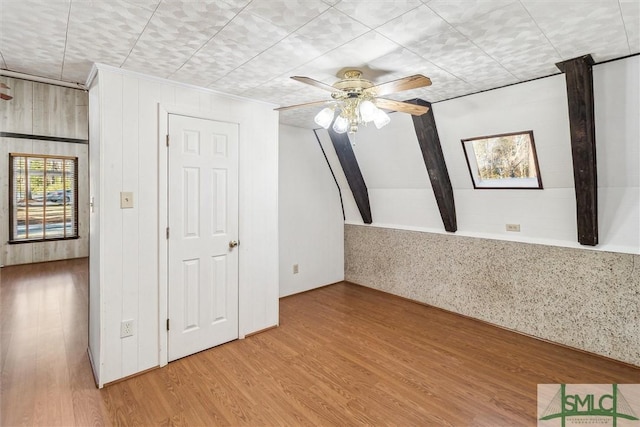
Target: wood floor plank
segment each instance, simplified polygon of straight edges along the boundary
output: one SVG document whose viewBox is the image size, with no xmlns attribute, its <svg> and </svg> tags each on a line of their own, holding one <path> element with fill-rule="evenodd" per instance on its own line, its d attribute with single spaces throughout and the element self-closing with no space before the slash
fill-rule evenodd
<svg viewBox="0 0 640 427">
<path fill-rule="evenodd" d="M 94 384 L 87 353 L 87 260 L 73 260 L 43 264 L 2 268 L 0 286 L 0 380 L 0 424 L 4 426 L 33 425 L 214 426 L 333 426 L 356 425 L 457 426 L 535 426 L 537 383 L 640 383 L 640 369 L 538 340 L 457 315 L 344 282 L 282 299 L 280 305 L 280 327 L 184 358 L 166 366 L 98 390 Z"/>
</svg>

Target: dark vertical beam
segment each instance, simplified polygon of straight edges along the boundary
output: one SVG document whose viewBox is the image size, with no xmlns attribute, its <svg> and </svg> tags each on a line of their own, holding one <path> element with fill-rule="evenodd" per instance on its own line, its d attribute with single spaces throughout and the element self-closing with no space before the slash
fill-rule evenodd
<svg viewBox="0 0 640 427">
<path fill-rule="evenodd" d="M 457 223 L 453 191 L 441 146 L 433 112 L 431 108 L 431 104 L 421 99 L 415 99 L 406 102 L 429 107 L 429 111 L 421 116 L 412 116 L 415 130 L 424 161 L 438 206 L 445 230 L 454 233 L 457 229 Z"/>
<path fill-rule="evenodd" d="M 313 130 L 313 131 L 319 146 L 324 157 L 327 165 L 333 178 L 338 192 L 341 205 L 343 220 L 346 220 L 346 217 L 344 207 L 344 203 L 341 189 L 334 172 L 332 167 L 329 161 L 323 146 L 321 142 L 316 129 Z"/>
<path fill-rule="evenodd" d="M 576 199 L 578 239 L 579 244 L 594 246 L 598 244 L 598 228 L 597 175 L 595 133 L 594 106 L 592 68 L 594 62 L 590 54 L 555 64 L 565 74 L 566 80 L 573 164 Z"/>
<path fill-rule="evenodd" d="M 328 132 L 336 153 L 346 177 L 349 186 L 352 192 L 364 223 L 371 224 L 372 220 L 368 191 L 362 175 L 350 141 L 347 133 L 339 134 L 329 127 Z"/>
</svg>

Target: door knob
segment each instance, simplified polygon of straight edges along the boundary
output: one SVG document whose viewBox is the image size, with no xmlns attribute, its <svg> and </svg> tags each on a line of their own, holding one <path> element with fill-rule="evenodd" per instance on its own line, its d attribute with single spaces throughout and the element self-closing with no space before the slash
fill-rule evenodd
<svg viewBox="0 0 640 427">
<path fill-rule="evenodd" d="M 229 248 L 231 248 L 231 249 L 239 245 L 239 241 L 233 240 L 229 242 Z"/>
</svg>

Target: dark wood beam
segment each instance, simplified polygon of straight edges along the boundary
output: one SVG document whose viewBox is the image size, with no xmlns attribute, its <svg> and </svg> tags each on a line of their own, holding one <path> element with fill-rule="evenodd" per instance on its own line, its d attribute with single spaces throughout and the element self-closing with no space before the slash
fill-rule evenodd
<svg viewBox="0 0 640 427">
<path fill-rule="evenodd" d="M 431 108 L 431 104 L 421 99 L 413 99 L 406 102 L 429 107 L 429 111 L 422 115 L 412 117 L 418 141 L 431 184 L 438 206 L 445 230 L 451 232 L 457 231 L 457 223 L 453 191 L 441 146 L 433 112 Z"/>
<path fill-rule="evenodd" d="M 594 246 L 598 244 L 598 217 L 596 153 L 594 107 L 592 68 L 594 62 L 590 54 L 555 64 L 565 74 L 566 80 L 574 178 L 576 199 L 578 242 L 583 245 Z"/>
<path fill-rule="evenodd" d="M 333 130 L 331 126 L 328 128 L 329 135 L 343 170 L 349 186 L 352 192 L 364 223 L 368 224 L 372 224 L 372 218 L 368 192 L 364 179 L 362 175 L 350 141 L 347 133 L 339 134 Z"/>
</svg>

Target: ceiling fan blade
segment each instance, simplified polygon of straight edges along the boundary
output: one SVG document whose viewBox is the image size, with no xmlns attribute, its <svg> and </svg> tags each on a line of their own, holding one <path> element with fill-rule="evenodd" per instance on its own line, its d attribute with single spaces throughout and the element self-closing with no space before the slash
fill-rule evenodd
<svg viewBox="0 0 640 427">
<path fill-rule="evenodd" d="M 273 110 L 278 111 L 282 111 L 291 109 L 307 107 L 321 105 L 330 104 L 336 102 L 332 100 L 324 100 L 322 101 L 317 101 L 306 103 L 287 106 L 276 108 Z"/>
<path fill-rule="evenodd" d="M 13 99 L 13 97 L 9 95 L 2 93 L 0 93 L 0 99 L 5 100 L 9 100 Z"/>
<path fill-rule="evenodd" d="M 380 108 L 395 111 L 406 113 L 418 116 L 426 113 L 429 111 L 429 107 L 414 104 L 405 102 L 398 101 L 382 98 L 376 98 L 374 101 L 375 105 Z"/>
<path fill-rule="evenodd" d="M 410 76 L 400 79 L 380 84 L 364 90 L 363 92 L 368 93 L 374 96 L 381 96 L 402 91 L 428 86 L 432 84 L 431 80 L 427 77 L 423 75 L 418 74 L 416 75 Z"/>
<path fill-rule="evenodd" d="M 316 80 L 312 79 L 308 77 L 300 76 L 293 76 L 290 78 L 299 82 L 307 84 L 327 91 L 332 92 L 341 92 L 341 90 L 337 89 L 332 86 Z"/>
</svg>

